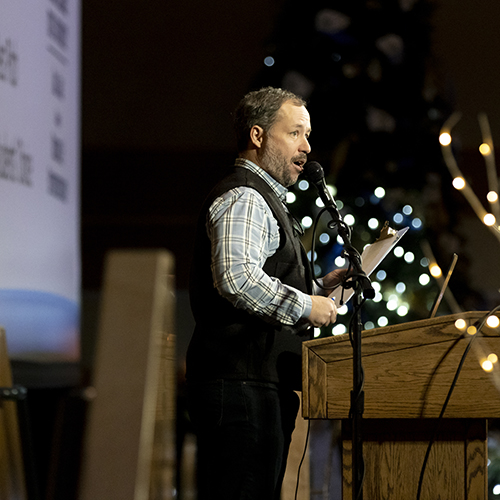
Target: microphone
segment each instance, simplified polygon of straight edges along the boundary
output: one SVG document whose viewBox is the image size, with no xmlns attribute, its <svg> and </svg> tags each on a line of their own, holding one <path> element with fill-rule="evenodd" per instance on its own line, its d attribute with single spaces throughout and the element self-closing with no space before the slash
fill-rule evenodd
<svg viewBox="0 0 500 500">
<path fill-rule="evenodd" d="M 318 192 L 320 198 L 336 224 L 340 224 L 343 223 L 342 218 L 339 212 L 336 204 L 331 194 L 326 185 L 324 173 L 322 166 L 317 161 L 312 161 L 304 164 L 304 172 L 309 181 L 314 184 Z"/>
</svg>

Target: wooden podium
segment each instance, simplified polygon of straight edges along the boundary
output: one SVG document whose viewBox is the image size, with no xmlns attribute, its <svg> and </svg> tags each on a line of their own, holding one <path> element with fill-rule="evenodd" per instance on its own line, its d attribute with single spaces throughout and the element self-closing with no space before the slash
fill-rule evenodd
<svg viewBox="0 0 500 500">
<path fill-rule="evenodd" d="M 365 331 L 362 335 L 365 403 L 362 432 L 365 473 L 362 496 L 366 500 L 403 500 L 416 498 L 420 473 L 428 445 L 465 349 L 473 337 L 458 330 L 454 323 L 461 317 L 469 326 L 486 313 L 469 312 Z M 430 454 L 422 484 L 421 500 L 474 500 L 487 498 L 487 419 L 500 417 L 500 374 L 498 362 L 489 374 L 481 368 L 480 361 L 492 353 L 500 354 L 500 328 L 485 327 L 476 336 L 458 379 Z M 311 419 L 342 419 L 343 500 L 352 499 L 352 447 L 349 414 L 352 383 L 352 350 L 348 334 L 304 342 L 303 351 L 303 417 Z"/>
</svg>

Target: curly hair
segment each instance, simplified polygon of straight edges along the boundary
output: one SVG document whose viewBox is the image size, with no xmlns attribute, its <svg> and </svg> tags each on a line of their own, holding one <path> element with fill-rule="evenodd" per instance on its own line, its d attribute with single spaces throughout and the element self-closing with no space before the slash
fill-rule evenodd
<svg viewBox="0 0 500 500">
<path fill-rule="evenodd" d="M 248 145 L 250 131 L 254 125 L 260 126 L 267 133 L 275 122 L 279 110 L 284 103 L 290 101 L 297 106 L 306 106 L 306 102 L 300 97 L 290 91 L 279 88 L 270 87 L 266 87 L 259 90 L 250 92 L 244 96 L 236 108 L 234 114 L 234 128 L 236 136 L 238 151 L 244 151 Z"/>
</svg>

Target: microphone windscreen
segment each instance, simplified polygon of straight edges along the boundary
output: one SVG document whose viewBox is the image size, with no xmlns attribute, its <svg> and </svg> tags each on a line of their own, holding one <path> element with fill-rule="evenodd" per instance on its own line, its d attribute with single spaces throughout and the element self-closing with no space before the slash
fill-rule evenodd
<svg viewBox="0 0 500 500">
<path fill-rule="evenodd" d="M 308 179 L 314 184 L 316 184 L 321 181 L 324 177 L 324 172 L 322 167 L 319 163 L 315 161 L 307 162 L 304 168 L 304 172 Z"/>
</svg>

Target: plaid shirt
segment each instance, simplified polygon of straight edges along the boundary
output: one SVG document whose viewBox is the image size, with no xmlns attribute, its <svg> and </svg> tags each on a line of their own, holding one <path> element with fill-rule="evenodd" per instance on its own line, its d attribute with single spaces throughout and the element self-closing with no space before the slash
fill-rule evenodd
<svg viewBox="0 0 500 500">
<path fill-rule="evenodd" d="M 228 191 L 214 201 L 209 209 L 207 217 L 207 232 L 211 242 L 212 262 L 212 274 L 214 285 L 222 296 L 226 298 L 235 306 L 273 322 L 277 322 L 287 325 L 294 325 L 299 319 L 308 317 L 312 307 L 311 297 L 292 287 L 283 284 L 277 279 L 266 274 L 263 269 L 266 260 L 277 251 L 280 241 L 278 224 L 271 210 L 260 193 L 250 187 L 242 186 Z M 247 168 L 261 177 L 269 184 L 280 200 L 285 202 L 287 190 L 263 170 L 248 160 L 238 158 L 235 165 Z"/>
</svg>

